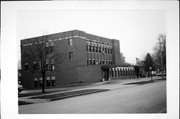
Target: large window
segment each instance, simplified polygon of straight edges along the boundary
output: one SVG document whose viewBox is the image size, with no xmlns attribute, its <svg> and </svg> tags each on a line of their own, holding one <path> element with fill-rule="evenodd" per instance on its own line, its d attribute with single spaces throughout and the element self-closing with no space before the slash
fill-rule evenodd
<svg viewBox="0 0 180 119">
<path fill-rule="evenodd" d="M 69 52 L 69 59 L 72 60 L 73 58 L 73 52 Z"/>
</svg>

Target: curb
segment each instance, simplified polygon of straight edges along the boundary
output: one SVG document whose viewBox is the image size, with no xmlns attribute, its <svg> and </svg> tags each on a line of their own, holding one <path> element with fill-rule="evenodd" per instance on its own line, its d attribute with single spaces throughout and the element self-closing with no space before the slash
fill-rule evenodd
<svg viewBox="0 0 180 119">
<path fill-rule="evenodd" d="M 100 92 L 109 91 L 109 89 L 102 89 L 104 90 L 92 91 L 87 92 L 83 93 L 80 93 L 72 95 L 64 96 L 50 99 L 50 101 L 53 101 L 67 98 L 79 96 L 84 95 L 96 93 Z"/>
</svg>

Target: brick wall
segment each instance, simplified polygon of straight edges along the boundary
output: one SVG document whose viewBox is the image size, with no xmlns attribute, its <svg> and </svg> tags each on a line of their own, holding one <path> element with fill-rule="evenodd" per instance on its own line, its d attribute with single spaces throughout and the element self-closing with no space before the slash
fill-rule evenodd
<svg viewBox="0 0 180 119">
<path fill-rule="evenodd" d="M 78 67 L 78 81 L 81 82 L 95 82 L 102 81 L 103 75 L 102 76 L 101 66 L 99 65 L 95 65 L 97 66 L 82 66 Z"/>
</svg>

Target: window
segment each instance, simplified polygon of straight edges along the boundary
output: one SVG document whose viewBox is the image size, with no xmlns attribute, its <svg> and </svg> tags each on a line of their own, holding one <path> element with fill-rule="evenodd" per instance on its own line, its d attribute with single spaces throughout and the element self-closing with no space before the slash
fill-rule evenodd
<svg viewBox="0 0 180 119">
<path fill-rule="evenodd" d="M 97 64 L 95 62 L 95 58 L 93 61 L 93 65 Z"/>
<path fill-rule="evenodd" d="M 49 52 L 49 46 L 46 45 L 45 49 L 45 53 L 48 54 L 49 54 L 50 50 Z"/>
<path fill-rule="evenodd" d="M 91 66 L 92 64 L 92 60 L 90 58 L 89 63 Z"/>
<path fill-rule="evenodd" d="M 34 62 L 33 65 L 33 70 L 36 71 L 38 70 L 38 66 L 37 62 Z"/>
<path fill-rule="evenodd" d="M 55 69 L 55 68 L 54 64 L 49 65 L 51 66 L 50 69 L 52 71 L 56 70 Z"/>
<path fill-rule="evenodd" d="M 69 59 L 72 60 L 73 58 L 73 52 L 69 52 Z"/>
<path fill-rule="evenodd" d="M 110 54 L 112 54 L 112 47 L 110 50 Z"/>
<path fill-rule="evenodd" d="M 99 46 L 99 53 L 101 53 L 101 46 Z"/>
<path fill-rule="evenodd" d="M 105 55 L 107 52 L 107 48 L 105 46 Z"/>
<path fill-rule="evenodd" d="M 48 88 L 50 85 L 50 77 L 46 77 L 46 84 Z"/>
<path fill-rule="evenodd" d="M 72 46 L 72 39 L 68 39 L 68 45 Z"/>
<path fill-rule="evenodd" d="M 93 45 L 93 52 L 95 52 L 95 45 Z"/>
<path fill-rule="evenodd" d="M 38 78 L 34 78 L 34 86 L 37 87 L 38 87 Z"/>
<path fill-rule="evenodd" d="M 50 53 L 53 53 L 54 51 L 54 46 L 50 46 Z"/>
<path fill-rule="evenodd" d="M 52 86 L 55 86 L 55 76 L 52 76 L 51 78 L 51 82 Z"/>
<path fill-rule="evenodd" d="M 48 72 L 50 69 L 49 64 L 46 64 L 45 67 Z"/>
<path fill-rule="evenodd" d="M 88 51 L 88 44 L 86 44 L 86 51 Z"/>
<path fill-rule="evenodd" d="M 39 80 L 39 86 L 42 87 L 43 81 L 42 82 L 42 77 L 40 77 Z"/>
<path fill-rule="evenodd" d="M 92 48 L 91 47 L 91 43 L 89 46 L 89 51 L 90 53 Z"/>
<path fill-rule="evenodd" d="M 29 67 L 29 63 L 25 63 L 24 66 L 24 70 L 27 71 L 28 71 Z"/>
<path fill-rule="evenodd" d="M 102 47 L 102 51 L 104 54 L 104 47 Z"/>
<path fill-rule="evenodd" d="M 89 65 L 89 60 L 87 60 L 87 65 Z"/>
<path fill-rule="evenodd" d="M 96 52 L 98 52 L 98 44 L 96 47 Z"/>
</svg>

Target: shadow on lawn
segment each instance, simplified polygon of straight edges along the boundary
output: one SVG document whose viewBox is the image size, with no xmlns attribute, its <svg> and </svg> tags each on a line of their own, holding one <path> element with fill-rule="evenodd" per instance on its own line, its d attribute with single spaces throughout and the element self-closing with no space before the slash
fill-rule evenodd
<svg viewBox="0 0 180 119">
<path fill-rule="evenodd" d="M 18 101 L 18 105 L 22 105 L 33 104 L 33 103 L 28 102 L 24 101 Z"/>
</svg>

